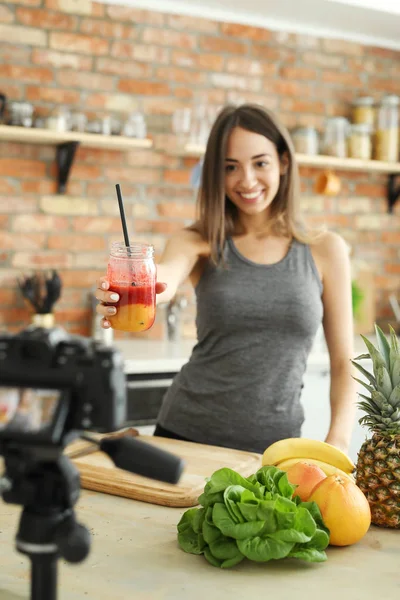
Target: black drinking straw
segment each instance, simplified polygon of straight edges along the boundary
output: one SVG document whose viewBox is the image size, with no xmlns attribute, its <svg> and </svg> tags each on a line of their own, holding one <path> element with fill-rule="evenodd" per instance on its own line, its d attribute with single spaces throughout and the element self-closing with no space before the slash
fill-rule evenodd
<svg viewBox="0 0 400 600">
<path fill-rule="evenodd" d="M 130 255 L 130 243 L 127 228 L 124 209 L 120 186 L 119 184 L 116 184 L 116 189 L 118 200 L 119 207 L 122 226 L 125 243 L 126 247 L 127 247 L 128 255 Z"/>
</svg>

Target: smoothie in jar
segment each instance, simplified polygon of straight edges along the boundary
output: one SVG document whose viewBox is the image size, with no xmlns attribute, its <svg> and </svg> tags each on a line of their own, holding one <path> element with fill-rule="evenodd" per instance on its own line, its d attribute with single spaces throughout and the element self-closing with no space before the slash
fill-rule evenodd
<svg viewBox="0 0 400 600">
<path fill-rule="evenodd" d="M 117 242 L 112 244 L 108 266 L 108 277 L 110 284 L 109 291 L 119 294 L 119 300 L 111 305 L 117 308 L 117 314 L 107 317 L 113 329 L 130 332 L 139 332 L 147 330 L 153 325 L 155 319 L 156 301 L 155 287 L 156 279 L 156 269 L 153 257 L 154 251 L 153 246 L 145 244 L 133 244 L 127 248 L 123 243 Z"/>
</svg>

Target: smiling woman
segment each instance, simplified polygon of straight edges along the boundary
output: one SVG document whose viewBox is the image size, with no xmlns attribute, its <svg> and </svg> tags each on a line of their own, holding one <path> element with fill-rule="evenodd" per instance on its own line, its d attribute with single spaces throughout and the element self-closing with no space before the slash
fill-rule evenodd
<svg viewBox="0 0 400 600">
<path fill-rule="evenodd" d="M 350 271 L 347 247 L 340 237 L 332 233 L 308 231 L 301 220 L 298 209 L 298 170 L 290 136 L 277 117 L 260 106 L 227 106 L 220 112 L 212 128 L 207 145 L 198 200 L 198 219 L 192 226 L 181 231 L 169 240 L 157 268 L 159 301 L 168 301 L 174 296 L 180 283 L 189 278 L 195 289 L 197 304 L 197 343 L 188 362 L 174 379 L 164 398 L 155 434 L 209 444 L 260 452 L 277 440 L 300 436 L 304 416 L 300 398 L 307 361 L 318 327 L 323 323 L 331 361 L 331 425 L 326 441 L 347 451 L 353 424 L 355 394 L 349 368 L 353 350 Z M 100 301 L 97 311 L 106 316 L 106 303 L 112 303 L 108 281 L 102 278 L 96 296 Z M 102 326 L 110 326 L 106 317 Z"/>
</svg>

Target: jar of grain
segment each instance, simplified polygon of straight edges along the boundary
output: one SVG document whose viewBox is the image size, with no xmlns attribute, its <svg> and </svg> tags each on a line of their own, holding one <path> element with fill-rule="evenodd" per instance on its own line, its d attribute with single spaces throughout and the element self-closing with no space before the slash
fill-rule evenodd
<svg viewBox="0 0 400 600">
<path fill-rule="evenodd" d="M 366 124 L 352 124 L 350 128 L 350 134 L 348 140 L 348 157 L 365 160 L 370 160 L 372 157 L 372 130 L 370 125 Z"/>
<path fill-rule="evenodd" d="M 377 124 L 375 136 L 375 144 L 374 159 L 389 162 L 397 162 L 399 155 L 399 108 L 400 100 L 398 96 L 393 95 L 384 96 L 378 108 L 377 117 Z"/>
<path fill-rule="evenodd" d="M 374 99 L 371 97 L 364 96 L 358 98 L 353 102 L 352 109 L 352 119 L 353 123 L 358 124 L 364 124 L 368 125 L 373 129 L 375 125 L 375 115 L 376 113 L 374 103 Z"/>
<path fill-rule="evenodd" d="M 318 131 L 314 127 L 309 126 L 305 127 L 299 127 L 293 130 L 291 134 L 294 146 L 297 153 L 309 155 L 317 155 L 319 151 L 319 138 Z"/>
<path fill-rule="evenodd" d="M 334 117 L 332 118 L 328 118 L 326 122 L 322 146 L 322 153 L 325 155 L 333 156 L 341 158 L 347 158 L 347 139 L 349 134 L 350 122 L 344 117 Z"/>
</svg>

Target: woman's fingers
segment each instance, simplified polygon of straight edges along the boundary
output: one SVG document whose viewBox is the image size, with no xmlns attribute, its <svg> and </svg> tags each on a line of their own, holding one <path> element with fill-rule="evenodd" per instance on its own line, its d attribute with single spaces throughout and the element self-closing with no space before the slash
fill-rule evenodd
<svg viewBox="0 0 400 600">
<path fill-rule="evenodd" d="M 167 286 L 167 283 L 157 282 L 155 287 L 156 293 L 156 294 L 160 294 L 162 293 L 166 290 Z"/>
</svg>

